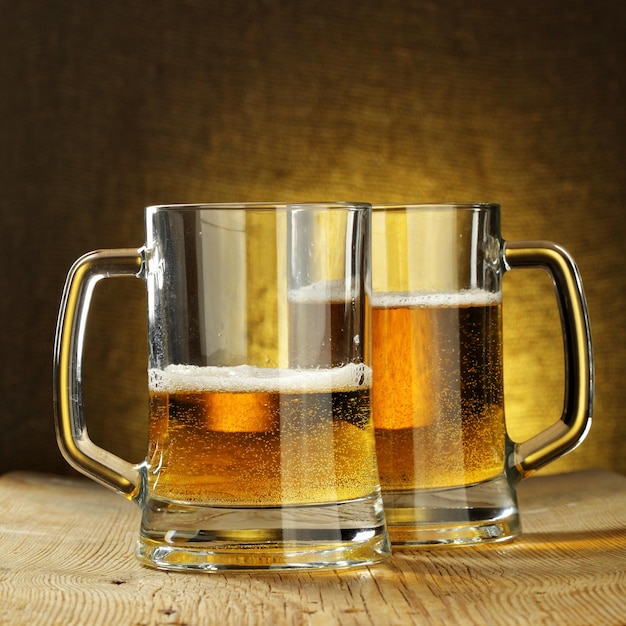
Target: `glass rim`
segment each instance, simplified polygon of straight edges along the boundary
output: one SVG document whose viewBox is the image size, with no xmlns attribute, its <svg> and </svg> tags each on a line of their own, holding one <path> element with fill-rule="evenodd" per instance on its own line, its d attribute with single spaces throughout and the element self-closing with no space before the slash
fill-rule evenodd
<svg viewBox="0 0 626 626">
<path fill-rule="evenodd" d="M 364 202 L 355 202 L 323 201 L 315 202 L 311 201 L 301 202 L 272 202 L 262 201 L 260 202 L 228 202 L 161 204 L 150 205 L 145 208 L 147 213 L 152 213 L 160 211 L 180 211 L 221 210 L 253 210 L 264 211 L 287 210 L 318 210 L 322 209 L 347 210 L 355 210 L 359 211 L 371 209 L 371 204 Z"/>
<path fill-rule="evenodd" d="M 453 210 L 460 211 L 499 211 L 500 205 L 496 203 L 486 202 L 453 202 L 431 203 L 402 203 L 397 203 L 386 204 L 378 203 L 372 203 L 372 208 L 373 212 L 417 210 L 426 211 Z"/>
</svg>

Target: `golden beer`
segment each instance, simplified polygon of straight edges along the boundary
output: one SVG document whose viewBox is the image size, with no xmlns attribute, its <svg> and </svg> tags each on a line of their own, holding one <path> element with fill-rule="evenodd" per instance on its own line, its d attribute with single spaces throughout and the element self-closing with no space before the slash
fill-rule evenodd
<svg viewBox="0 0 626 626">
<path fill-rule="evenodd" d="M 217 506 L 277 506 L 344 501 L 363 497 L 374 492 L 378 484 L 370 410 L 371 370 L 363 365 L 351 364 L 343 367 L 317 370 L 268 369 L 243 366 L 231 368 L 215 367 L 170 366 L 163 371 L 150 371 L 150 446 L 148 465 L 150 487 L 154 497 L 171 501 L 209 504 Z"/>
<path fill-rule="evenodd" d="M 501 305 L 499 295 L 480 290 L 468 290 L 449 294 L 395 293 L 375 295 L 372 314 L 373 330 L 373 377 L 372 404 L 380 479 L 383 492 L 443 488 L 472 484 L 492 478 L 503 471 L 505 431 L 503 411 L 503 385 L 501 343 Z"/>
<path fill-rule="evenodd" d="M 349 362 L 362 362 L 363 358 L 365 315 L 365 308 L 356 297 L 346 297 L 345 288 L 342 281 L 326 281 L 312 284 L 298 289 L 290 290 L 288 295 L 289 319 L 289 367 L 338 367 Z"/>
</svg>

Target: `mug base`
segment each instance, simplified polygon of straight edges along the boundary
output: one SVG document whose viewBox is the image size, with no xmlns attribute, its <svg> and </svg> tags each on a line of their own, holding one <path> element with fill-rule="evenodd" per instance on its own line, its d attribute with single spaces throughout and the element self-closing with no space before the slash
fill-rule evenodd
<svg viewBox="0 0 626 626">
<path fill-rule="evenodd" d="M 236 508 L 192 505 L 149 499 L 144 510 L 140 535 L 136 549 L 136 556 L 144 564 L 158 569 L 207 571 L 302 570 L 339 569 L 376 564 L 388 558 L 391 553 L 380 493 L 354 501 L 316 505 Z"/>
<path fill-rule="evenodd" d="M 481 544 L 511 540 L 521 533 L 521 525 L 515 493 L 504 475 L 492 480 L 472 485 L 438 490 L 422 490 L 395 492 L 383 492 L 383 496 L 390 539 L 393 546 L 426 546 L 443 545 L 447 546 Z"/>
</svg>

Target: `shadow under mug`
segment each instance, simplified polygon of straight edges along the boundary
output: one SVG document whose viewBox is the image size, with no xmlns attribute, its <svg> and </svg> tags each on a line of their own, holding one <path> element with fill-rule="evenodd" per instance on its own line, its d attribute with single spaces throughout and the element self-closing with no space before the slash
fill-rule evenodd
<svg viewBox="0 0 626 626">
<path fill-rule="evenodd" d="M 136 556 L 145 564 L 164 569 L 223 570 L 339 568 L 377 563 L 391 554 L 376 467 L 374 432 L 370 414 L 371 371 L 367 305 L 370 204 L 322 203 L 293 205 L 258 204 L 153 206 L 146 209 L 146 242 L 144 248 L 96 251 L 79 258 L 68 274 L 58 320 L 54 363 L 56 424 L 60 449 L 71 466 L 136 502 L 143 512 Z M 82 402 L 82 364 L 85 332 L 92 291 L 101 278 L 135 276 L 146 282 L 148 308 L 149 450 L 144 462 L 136 466 L 95 445 L 88 437 Z"/>
<path fill-rule="evenodd" d="M 393 545 L 467 544 L 507 540 L 522 532 L 515 490 L 520 480 L 579 445 L 590 427 L 593 395 L 592 352 L 587 310 L 579 273 L 569 253 L 551 242 L 504 242 L 500 233 L 500 207 L 494 204 L 446 204 L 442 205 L 373 205 L 372 222 L 373 411 L 379 472 L 389 533 Z M 560 310 L 565 352 L 565 399 L 561 419 L 543 432 L 520 444 L 509 439 L 505 425 L 502 352 L 502 278 L 510 268 L 539 267 L 551 273 Z"/>
</svg>

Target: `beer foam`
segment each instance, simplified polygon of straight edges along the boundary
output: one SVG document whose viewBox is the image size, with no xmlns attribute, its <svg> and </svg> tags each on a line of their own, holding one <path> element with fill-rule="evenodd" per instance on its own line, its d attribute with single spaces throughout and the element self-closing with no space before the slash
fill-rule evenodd
<svg viewBox="0 0 626 626">
<path fill-rule="evenodd" d="M 320 303 L 343 302 L 352 298 L 355 290 L 340 279 L 316 282 L 305 286 L 288 290 L 288 300 L 291 302 L 306 303 Z"/>
<path fill-rule="evenodd" d="M 378 292 L 373 294 L 371 302 L 373 307 L 382 308 L 393 308 L 404 307 L 417 308 L 454 307 L 487 306 L 501 303 L 502 297 L 500 292 L 495 293 L 476 288 L 450 292 L 427 292 L 423 291 L 405 292 Z"/>
<path fill-rule="evenodd" d="M 293 369 L 263 368 L 246 365 L 231 367 L 207 366 L 198 366 L 175 364 L 167 366 L 164 370 L 152 369 L 148 370 L 149 387 L 151 391 L 174 393 L 179 392 L 256 392 L 302 393 L 357 390 L 371 387 L 372 371 L 367 365 L 351 363 L 341 367 L 322 369 Z"/>
</svg>

